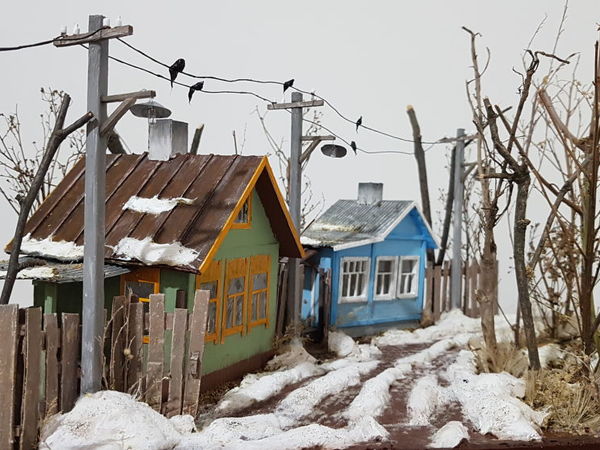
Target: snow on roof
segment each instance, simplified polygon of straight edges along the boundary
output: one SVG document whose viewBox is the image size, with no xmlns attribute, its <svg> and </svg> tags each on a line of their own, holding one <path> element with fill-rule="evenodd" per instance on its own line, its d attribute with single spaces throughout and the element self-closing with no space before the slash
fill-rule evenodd
<svg viewBox="0 0 600 450">
<path fill-rule="evenodd" d="M 178 242 L 167 244 L 161 244 L 153 242 L 151 238 L 147 237 L 142 240 L 127 237 L 120 240 L 118 244 L 113 249 L 114 253 L 118 258 L 126 260 L 137 260 L 148 265 L 153 265 L 162 264 L 172 266 L 188 266 L 195 260 L 198 255 L 198 251 L 184 246 Z"/>
<path fill-rule="evenodd" d="M 28 234 L 22 239 L 21 252 L 33 256 L 43 256 L 52 258 L 63 261 L 73 261 L 83 259 L 83 246 L 79 246 L 73 242 L 65 241 L 56 241 L 52 240 L 52 236 L 39 240 L 32 238 L 30 234 Z"/>
<path fill-rule="evenodd" d="M 35 267 L 27 268 L 20 270 L 17 274 L 17 279 L 51 279 L 55 277 L 57 272 L 55 268 L 47 266 L 39 266 Z M 0 279 L 5 279 L 7 272 L 3 270 L 0 270 Z"/>
<path fill-rule="evenodd" d="M 128 210 L 150 214 L 160 214 L 171 210 L 178 205 L 189 205 L 193 203 L 195 199 L 189 199 L 184 197 L 166 198 L 159 199 L 157 194 L 151 198 L 146 198 L 140 197 L 133 195 L 123 206 L 123 210 Z"/>
</svg>

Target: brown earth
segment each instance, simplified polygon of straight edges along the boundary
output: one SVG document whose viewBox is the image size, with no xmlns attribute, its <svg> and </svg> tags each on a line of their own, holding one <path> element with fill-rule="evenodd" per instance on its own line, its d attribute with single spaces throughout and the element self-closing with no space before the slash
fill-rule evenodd
<svg viewBox="0 0 600 450">
<path fill-rule="evenodd" d="M 417 379 L 428 374 L 437 374 L 440 385 L 444 386 L 448 383 L 438 376 L 443 370 L 454 361 L 457 353 L 447 353 L 433 360 L 431 364 L 422 366 L 413 371 L 410 376 L 400 379 L 390 387 L 391 400 L 384 412 L 377 420 L 391 434 L 387 441 L 359 444 L 349 448 L 354 450 L 363 449 L 422 449 L 426 448 L 434 432 L 448 422 L 454 420 L 461 421 L 469 430 L 470 438 L 468 442 L 463 441 L 457 448 L 462 449 L 497 449 L 570 448 L 582 450 L 593 449 L 600 449 L 600 438 L 588 436 L 546 435 L 541 442 L 501 441 L 490 435 L 483 435 L 475 431 L 467 419 L 463 418 L 459 403 L 448 404 L 431 419 L 432 426 L 407 426 L 408 418 L 406 403 L 411 389 Z M 347 423 L 341 415 L 361 389 L 361 385 L 357 385 L 325 398 L 314 410 L 312 414 L 301 421 L 298 426 L 317 423 L 334 428 L 346 427 Z M 397 359 L 416 353 L 430 346 L 430 344 L 413 344 L 400 347 L 396 346 L 383 347 L 379 367 L 360 378 L 363 382 L 377 375 L 387 368 L 392 367 Z M 248 407 L 232 415 L 236 417 L 273 412 L 281 400 L 291 392 L 316 378 L 315 377 L 287 386 L 283 391 L 271 398 Z M 317 347 L 313 349 L 307 348 L 316 357 L 330 356 Z M 204 411 L 210 410 L 211 406 L 207 404 Z"/>
</svg>

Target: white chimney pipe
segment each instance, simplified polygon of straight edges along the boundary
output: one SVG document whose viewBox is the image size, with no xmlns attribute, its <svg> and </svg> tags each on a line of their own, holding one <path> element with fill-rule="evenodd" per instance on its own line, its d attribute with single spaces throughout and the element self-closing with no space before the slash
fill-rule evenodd
<svg viewBox="0 0 600 450">
<path fill-rule="evenodd" d="M 166 161 L 178 154 L 183 154 L 187 153 L 188 147 L 188 123 L 177 121 L 170 119 L 157 119 L 149 124 L 149 159 L 154 160 Z"/>
</svg>

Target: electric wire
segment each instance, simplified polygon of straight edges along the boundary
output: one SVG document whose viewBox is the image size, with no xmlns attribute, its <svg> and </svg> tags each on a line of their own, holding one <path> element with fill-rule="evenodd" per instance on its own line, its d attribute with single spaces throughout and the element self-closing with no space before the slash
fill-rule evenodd
<svg viewBox="0 0 600 450">
<path fill-rule="evenodd" d="M 102 27 L 95 31 L 83 34 L 79 34 L 75 36 L 61 35 L 51 39 L 34 43 L 28 44 L 24 44 L 16 46 L 10 47 L 0 47 L 0 52 L 14 51 L 19 50 L 47 45 L 52 44 L 55 42 L 59 41 L 80 40 L 78 39 L 88 38 L 109 27 Z"/>
<path fill-rule="evenodd" d="M 262 84 L 270 84 L 283 86 L 283 82 L 271 80 L 262 80 L 250 78 L 228 78 L 205 75 L 198 75 L 183 71 L 180 74 L 197 79 L 207 79 L 230 83 L 241 82 L 246 82 Z M 345 115 L 327 99 L 313 92 L 306 91 L 291 85 L 291 89 L 304 94 L 309 95 L 321 100 L 342 119 L 351 124 L 355 124 L 355 121 Z M 152 61 L 166 68 L 171 66 L 155 58 L 131 44 L 120 38 L 116 38 L 123 44 L 132 50 Z M 372 132 L 394 139 L 404 142 L 414 143 L 414 140 L 402 137 L 376 129 L 367 125 L 361 125 L 360 127 Z M 441 144 L 441 142 L 435 141 L 422 141 L 423 144 L 430 144 L 432 145 Z"/>
</svg>

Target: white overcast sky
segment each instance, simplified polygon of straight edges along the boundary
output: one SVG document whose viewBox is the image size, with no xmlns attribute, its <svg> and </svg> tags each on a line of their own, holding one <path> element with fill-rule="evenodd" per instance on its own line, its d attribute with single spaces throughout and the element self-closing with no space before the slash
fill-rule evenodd
<svg viewBox="0 0 600 450">
<path fill-rule="evenodd" d="M 546 17 L 546 22 L 531 48 L 551 51 L 564 4 L 562 0 L 357 1 L 353 0 L 255 1 L 66 1 L 48 2 L 7 2 L 0 20 L 0 47 L 44 40 L 56 36 L 65 24 L 70 33 L 77 22 L 85 32 L 89 14 L 102 14 L 114 20 L 118 15 L 135 29 L 127 41 L 169 64 L 179 57 L 186 59 L 186 71 L 204 75 L 280 80 L 295 79 L 297 87 L 319 93 L 353 119 L 362 115 L 364 124 L 406 137 L 412 135 L 405 111 L 408 104 L 415 107 L 425 141 L 454 135 L 459 127 L 472 131 L 471 116 L 465 96 L 465 81 L 470 75 L 469 41 L 462 24 L 483 34 L 479 45 L 489 47 L 493 57 L 484 82 L 484 93 L 501 106 L 515 104 L 520 80 L 510 69 L 520 67 L 522 54 L 539 23 Z M 271 152 L 254 110 L 265 111 L 266 105 L 250 96 L 197 94 L 189 106 L 185 88 L 171 88 L 167 82 L 112 62 L 109 68 L 109 93 L 119 93 L 147 88 L 157 90 L 157 100 L 174 111 L 172 118 L 189 122 L 191 131 L 200 122 L 206 125 L 200 148 L 201 153 L 233 153 L 232 129 L 236 131 L 239 146 L 245 137 L 244 154 L 263 154 Z M 57 48 L 49 46 L 0 54 L 0 112 L 12 112 L 18 105 L 26 144 L 40 138 L 39 115 L 43 108 L 38 91 L 41 86 L 64 90 L 72 96 L 71 120 L 85 112 L 87 56 L 82 47 Z M 324 196 L 327 207 L 338 198 L 355 198 L 357 181 L 384 182 L 384 199 L 419 199 L 415 160 L 409 155 L 352 155 L 340 160 L 329 159 L 318 153 L 311 160 L 307 170 L 316 196 Z M 582 52 L 581 79 L 589 82 L 594 39 L 600 15 L 597 0 L 577 0 L 570 3 L 565 32 L 557 49 L 559 56 Z M 353 126 L 340 120 L 330 109 L 323 107 L 323 124 L 366 149 L 412 151 L 412 145 L 375 135 L 363 129 L 356 134 Z M 439 144 L 427 152 L 431 196 L 434 202 L 434 217 L 440 209 L 439 190 L 447 185 L 446 157 L 449 147 Z M 116 127 L 130 149 L 137 153 L 146 150 L 146 122 L 128 115 Z M 283 99 L 279 87 L 239 83 L 234 85 L 206 81 L 205 89 L 251 89 L 279 102 Z M 271 133 L 289 146 L 289 114 L 281 110 L 266 115 Z M 165 70 L 114 41 L 110 43 L 110 54 L 165 74 Z M 0 241 L 6 243 L 12 234 L 16 217 L 5 203 L 0 203 L 5 218 L 0 225 Z M 501 245 L 504 298 L 511 303 L 514 297 L 507 273 L 509 248 Z M 17 295 L 29 297 L 25 290 L 18 290 Z M 498 242 L 507 242 L 507 236 L 498 236 Z"/>
</svg>

